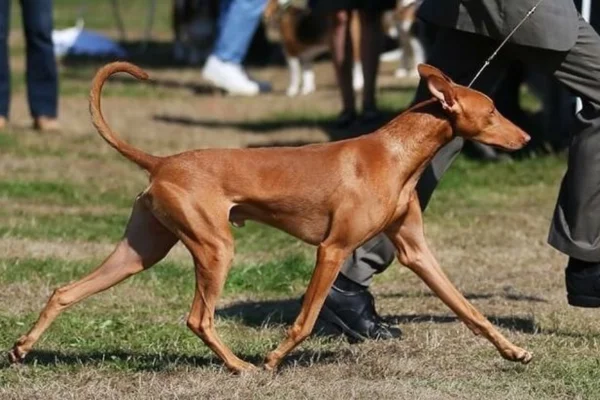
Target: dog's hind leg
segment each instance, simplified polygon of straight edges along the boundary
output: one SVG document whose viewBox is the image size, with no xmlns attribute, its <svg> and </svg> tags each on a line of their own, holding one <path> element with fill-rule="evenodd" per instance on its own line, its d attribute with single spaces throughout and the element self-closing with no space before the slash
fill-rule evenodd
<svg viewBox="0 0 600 400">
<path fill-rule="evenodd" d="M 302 84 L 301 95 L 307 95 L 316 91 L 315 74 L 313 68 L 313 64 L 312 59 L 309 55 L 308 57 L 302 57 L 300 61 L 301 62 L 302 76 Z"/>
<path fill-rule="evenodd" d="M 457 289 L 442 270 L 427 245 L 424 237 L 421 210 L 416 193 L 412 194 L 405 216 L 385 232 L 397 248 L 399 261 L 418 275 L 445 304 L 454 311 L 467 327 L 477 335 L 481 334 L 493 343 L 503 357 L 511 361 L 516 361 L 526 364 L 532 359 L 532 355 L 527 351 L 514 345 L 503 336 Z"/>
<path fill-rule="evenodd" d="M 185 191 L 172 185 L 165 186 L 155 183 L 153 192 L 154 204 L 168 216 L 164 221 L 181 240 L 193 257 L 196 277 L 196 289 L 187 322 L 187 326 L 220 358 L 231 371 L 239 373 L 256 367 L 240 359 L 226 346 L 222 343 L 215 330 L 214 319 L 216 304 L 221 293 L 234 256 L 233 238 L 228 224 L 229 218 L 229 206 L 220 207 L 228 202 L 218 197 L 219 189 L 206 188 L 205 192 L 209 194 L 203 199 L 201 194 L 190 195 Z"/>
<path fill-rule="evenodd" d="M 228 227 L 224 225 L 224 229 L 219 231 L 207 230 L 204 235 L 193 239 L 192 238 L 182 239 L 192 254 L 194 259 L 196 278 L 196 288 L 188 320 L 187 325 L 225 364 L 229 370 L 238 373 L 255 369 L 255 366 L 238 358 L 227 346 L 223 344 L 215 330 L 214 321 L 215 309 L 233 259 L 233 239 Z M 194 225 L 197 227 L 206 225 Z"/>
<path fill-rule="evenodd" d="M 299 58 L 294 56 L 286 55 L 290 77 L 289 85 L 286 91 L 287 96 L 292 97 L 297 96 L 300 91 L 300 87 L 302 82 L 302 70 L 301 63 Z"/>
<path fill-rule="evenodd" d="M 92 273 L 77 281 L 55 290 L 36 322 L 29 332 L 18 340 L 9 354 L 10 362 L 17 362 L 23 359 L 44 332 L 62 311 L 80 301 L 92 295 L 105 290 L 133 275 L 151 267 L 165 256 L 177 241 L 177 237 L 157 220 L 139 197 L 135 203 L 124 237 L 110 256 Z"/>
</svg>

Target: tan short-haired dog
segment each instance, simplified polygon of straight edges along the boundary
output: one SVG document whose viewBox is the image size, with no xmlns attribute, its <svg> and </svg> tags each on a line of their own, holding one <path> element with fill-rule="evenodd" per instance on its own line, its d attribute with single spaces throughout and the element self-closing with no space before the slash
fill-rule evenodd
<svg viewBox="0 0 600 400">
<path fill-rule="evenodd" d="M 196 289 L 187 324 L 223 361 L 230 370 L 240 372 L 255 367 L 235 356 L 221 341 L 214 330 L 214 311 L 233 258 L 234 245 L 229 223 L 241 226 L 245 220 L 254 220 L 273 226 L 318 247 L 316 266 L 304 297 L 300 313 L 283 342 L 266 357 L 265 367 L 272 370 L 293 349 L 310 334 L 329 290 L 343 262 L 353 250 L 377 234 L 384 232 L 397 248 L 399 261 L 417 274 L 458 316 L 473 332 L 489 339 L 505 359 L 528 363 L 532 354 L 507 340 L 486 318 L 469 303 L 444 274 L 425 241 L 420 207 L 415 187 L 423 171 L 438 150 L 456 136 L 512 150 L 520 149 L 530 137 L 499 113 L 490 99 L 482 93 L 454 83 L 440 71 L 428 65 L 420 65 L 418 69 L 433 98 L 409 109 L 375 132 L 361 137 L 332 143 L 311 145 L 296 148 L 214 149 L 190 151 L 165 157 L 150 155 L 121 140 L 109 127 L 101 112 L 100 95 L 103 84 L 114 73 L 127 72 L 141 79 L 148 78 L 144 71 L 129 63 L 117 62 L 103 67 L 94 78 L 90 102 L 93 123 L 102 137 L 120 153 L 150 174 L 150 184 L 137 198 L 124 237 L 110 256 L 91 274 L 54 292 L 33 328 L 18 340 L 9 354 L 12 363 L 22 360 L 49 325 L 66 308 L 157 264 L 179 240 L 190 250 L 195 265 Z"/>
</svg>

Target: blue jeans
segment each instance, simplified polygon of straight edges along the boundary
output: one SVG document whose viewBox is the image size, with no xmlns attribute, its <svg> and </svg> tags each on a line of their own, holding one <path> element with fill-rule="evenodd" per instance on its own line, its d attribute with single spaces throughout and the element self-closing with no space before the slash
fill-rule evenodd
<svg viewBox="0 0 600 400">
<path fill-rule="evenodd" d="M 26 74 L 28 99 L 30 111 L 33 117 L 44 116 L 57 117 L 58 87 L 57 69 L 52 39 L 53 19 L 52 11 L 53 7 L 53 0 L 20 0 L 26 41 L 26 55 L 27 69 Z M 0 116 L 8 116 L 10 97 L 10 78 L 8 44 L 8 38 L 10 30 L 10 6 L 11 0 L 0 0 Z"/>
<path fill-rule="evenodd" d="M 260 21 L 267 0 L 221 0 L 220 5 L 220 12 L 218 24 L 218 29 L 219 33 L 212 54 L 221 60 L 237 64 L 241 64 L 245 57 L 252 39 Z"/>
</svg>

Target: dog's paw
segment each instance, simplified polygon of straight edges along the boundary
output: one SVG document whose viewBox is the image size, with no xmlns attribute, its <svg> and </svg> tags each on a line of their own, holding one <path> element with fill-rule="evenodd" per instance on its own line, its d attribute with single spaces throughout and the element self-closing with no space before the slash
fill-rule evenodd
<svg viewBox="0 0 600 400">
<path fill-rule="evenodd" d="M 234 364 L 228 365 L 228 369 L 232 372 L 237 375 L 243 375 L 253 373 L 258 371 L 260 369 L 254 365 L 250 363 L 243 361 L 240 360 Z"/>
<path fill-rule="evenodd" d="M 523 364 L 527 364 L 533 359 L 533 355 L 530 352 L 518 347 L 508 350 L 502 353 L 502 356 L 507 360 L 515 362 L 519 362 Z"/>
<path fill-rule="evenodd" d="M 529 363 L 533 358 L 533 354 L 527 351 L 523 350 L 523 352 L 520 357 L 518 361 L 525 365 Z"/>
<path fill-rule="evenodd" d="M 7 356 L 8 356 L 8 360 L 10 364 L 17 364 L 21 363 L 24 359 L 26 355 L 26 353 L 21 352 L 17 346 L 13 347 L 8 353 Z"/>
<path fill-rule="evenodd" d="M 281 360 L 281 357 L 274 351 L 267 355 L 264 361 L 263 368 L 266 371 L 272 372 L 276 371 L 277 368 Z"/>
<path fill-rule="evenodd" d="M 313 84 L 304 84 L 302 87 L 301 94 L 303 95 L 307 95 L 315 92 L 316 90 L 316 86 Z"/>
<path fill-rule="evenodd" d="M 22 362 L 26 356 L 31 346 L 26 346 L 27 338 L 26 336 L 21 336 L 15 343 L 12 349 L 8 353 L 8 359 L 11 364 L 16 364 Z"/>
<path fill-rule="evenodd" d="M 290 86 L 286 91 L 286 95 L 289 97 L 296 97 L 299 93 L 299 88 L 296 86 Z"/>
</svg>

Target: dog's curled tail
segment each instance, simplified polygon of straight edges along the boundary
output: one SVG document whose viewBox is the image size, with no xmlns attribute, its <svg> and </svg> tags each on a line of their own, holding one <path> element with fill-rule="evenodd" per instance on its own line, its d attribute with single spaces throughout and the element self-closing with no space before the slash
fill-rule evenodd
<svg viewBox="0 0 600 400">
<path fill-rule="evenodd" d="M 104 140 L 128 159 L 149 172 L 151 172 L 161 159 L 160 157 L 154 156 L 144 152 L 136 148 L 122 140 L 114 133 L 105 120 L 101 108 L 101 94 L 103 86 L 107 79 L 112 75 L 119 72 L 125 72 L 141 80 L 148 80 L 148 74 L 140 68 L 128 62 L 113 62 L 102 67 L 96 74 L 92 82 L 92 87 L 90 92 L 89 107 L 93 124 Z"/>
</svg>

